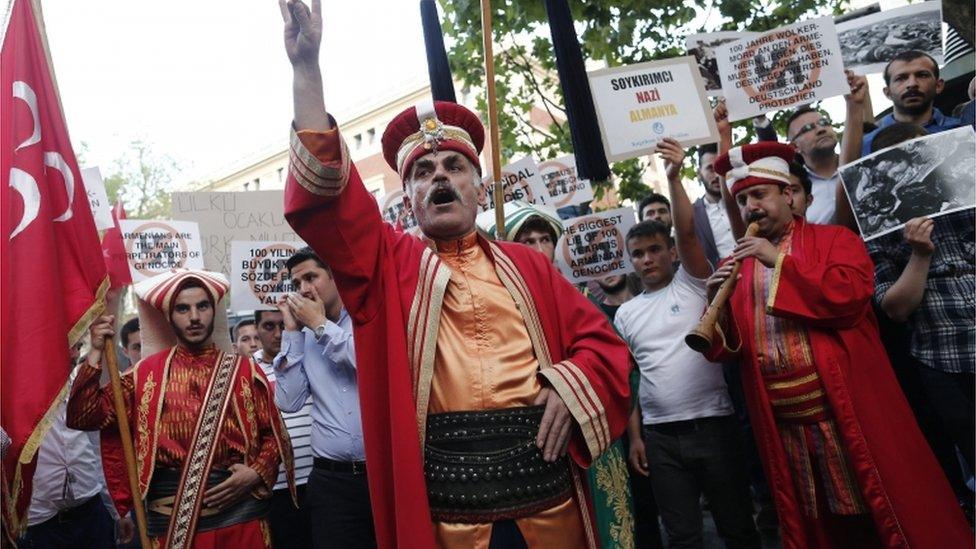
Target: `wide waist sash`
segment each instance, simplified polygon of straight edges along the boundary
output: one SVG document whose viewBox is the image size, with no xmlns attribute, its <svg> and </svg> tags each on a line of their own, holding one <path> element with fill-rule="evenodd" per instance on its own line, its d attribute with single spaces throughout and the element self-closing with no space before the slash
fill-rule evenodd
<svg viewBox="0 0 976 549">
<path fill-rule="evenodd" d="M 796 370 L 788 373 L 762 376 L 764 381 L 774 417 L 779 422 L 784 423 L 813 424 L 827 419 L 828 407 L 823 386 L 820 378 L 815 368 L 811 367 Z"/>
<path fill-rule="evenodd" d="M 535 442 L 544 407 L 536 406 L 483 411 L 455 412 L 428 415 L 425 454 L 425 472 L 429 503 L 434 520 L 446 522 L 484 523 L 527 517 L 563 502 L 570 497 L 572 488 L 568 458 L 564 457 L 552 463 L 545 462 Z"/>
<path fill-rule="evenodd" d="M 147 493 L 147 532 L 150 536 L 157 537 L 165 535 L 172 515 L 175 498 L 180 480 L 180 471 L 175 469 L 156 469 Z M 201 509 L 196 530 L 198 532 L 211 530 L 266 517 L 270 511 L 271 499 L 257 499 L 249 495 L 229 507 L 219 511 L 205 507 Z M 206 480 L 206 489 L 216 486 L 231 476 L 231 472 L 224 470 L 211 470 Z"/>
</svg>

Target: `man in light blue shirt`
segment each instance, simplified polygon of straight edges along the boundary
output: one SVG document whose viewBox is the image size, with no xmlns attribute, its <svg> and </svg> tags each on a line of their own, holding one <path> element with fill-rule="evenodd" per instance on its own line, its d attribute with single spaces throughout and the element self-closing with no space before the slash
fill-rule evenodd
<svg viewBox="0 0 976 549">
<path fill-rule="evenodd" d="M 312 398 L 311 442 L 314 465 L 306 487 L 305 505 L 310 514 L 314 547 L 375 547 L 375 540 L 365 467 L 352 322 L 340 299 L 329 267 L 309 248 L 305 247 L 295 253 L 286 263 L 293 286 L 299 292 L 287 294 L 279 303 L 285 325 L 280 352 L 274 359 L 276 378 L 275 402 L 284 413 L 301 409 L 310 393 Z"/>
<path fill-rule="evenodd" d="M 908 50 L 896 54 L 885 68 L 883 74 L 886 86 L 883 91 L 893 104 L 893 112 L 880 120 L 877 129 L 864 136 L 862 146 L 862 157 L 871 153 L 871 146 L 876 133 L 897 121 L 914 124 L 922 127 L 930 134 L 960 127 L 963 123 L 959 119 L 944 115 L 934 104 L 935 97 L 942 92 L 945 83 L 940 77 L 938 64 L 932 57 L 922 51 Z"/>
</svg>

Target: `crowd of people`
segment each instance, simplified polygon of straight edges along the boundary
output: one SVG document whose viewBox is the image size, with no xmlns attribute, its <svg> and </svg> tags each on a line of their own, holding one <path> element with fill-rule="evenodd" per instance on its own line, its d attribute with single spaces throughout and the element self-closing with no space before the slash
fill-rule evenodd
<svg viewBox="0 0 976 549">
<path fill-rule="evenodd" d="M 137 545 L 132 505 L 144 501 L 149 536 L 161 547 L 704 547 L 706 510 L 726 547 L 759 548 L 772 539 L 783 547 L 960 547 L 972 545 L 976 269 L 973 209 L 908 221 L 903 230 L 863 242 L 837 169 L 867 154 L 916 137 L 974 123 L 942 114 L 933 104 L 943 85 L 936 60 L 919 51 L 895 51 L 883 74 L 893 113 L 875 121 L 865 78 L 850 74 L 842 139 L 828 114 L 807 106 L 790 113 L 783 137 L 762 117 L 752 122 L 760 141 L 735 146 L 724 104 L 713 110 L 722 140 L 697 149 L 693 159 L 703 195 L 692 203 L 680 176 L 689 152 L 670 137 L 656 145 L 665 167 L 669 196 L 651 193 L 635 206 L 639 221 L 624 237 L 632 272 L 574 287 L 553 264 L 563 225 L 557 213 L 522 201 L 505 205 L 505 238 L 498 238 L 494 215 L 477 217 L 484 129 L 477 115 L 457 103 L 433 102 L 409 108 L 392 120 L 382 138 L 384 157 L 403 180 L 404 201 L 420 228 L 412 235 L 383 222 L 325 105 L 318 62 L 322 15 L 298 2 L 282 2 L 286 49 L 294 71 L 294 115 L 285 214 L 305 243 L 285 264 L 294 292 L 228 328 L 226 275 L 190 269 L 159 275 L 134 285 L 140 315 L 120 324 L 110 313 L 93 322 L 86 354 L 72 349 L 72 374 L 39 451 L 24 547 L 108 547 Z M 139 494 L 130 493 L 117 417 L 102 366 L 116 336 L 126 367 L 121 386 L 133 439 Z M 733 284 L 704 353 L 684 342 L 725 283 Z"/>
</svg>

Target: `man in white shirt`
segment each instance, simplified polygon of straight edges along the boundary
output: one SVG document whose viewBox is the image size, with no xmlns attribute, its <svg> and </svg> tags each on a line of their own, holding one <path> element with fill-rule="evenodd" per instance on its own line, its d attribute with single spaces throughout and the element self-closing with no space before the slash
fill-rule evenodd
<svg viewBox="0 0 976 549">
<path fill-rule="evenodd" d="M 695 233 L 706 257 L 713 267 L 717 265 L 721 259 L 730 255 L 735 246 L 735 240 L 722 197 L 721 190 L 721 179 L 712 167 L 717 154 L 717 145 L 707 144 L 698 147 L 698 164 L 697 175 L 706 193 L 693 203 Z"/>
<path fill-rule="evenodd" d="M 693 209 L 679 178 L 685 150 L 671 138 L 659 143 L 657 152 L 664 158 L 669 182 L 676 243 L 671 243 L 667 226 L 655 221 L 642 221 L 628 232 L 626 244 L 634 269 L 640 277 L 645 291 L 619 307 L 614 325 L 630 347 L 641 373 L 639 393 L 640 410 L 634 412 L 629 429 L 631 468 L 649 477 L 671 547 L 699 547 L 703 546 L 701 496 L 706 495 L 719 533 L 728 547 L 760 547 L 761 541 L 752 516 L 752 504 L 743 452 L 742 429 L 736 418 L 720 364 L 710 363 L 684 343 L 684 335 L 696 326 L 707 301 L 705 281 L 712 269 L 698 241 L 693 222 Z M 676 272 L 672 266 L 676 258 L 682 261 Z"/>
<path fill-rule="evenodd" d="M 79 431 L 67 428 L 65 418 L 67 397 L 58 406 L 53 423 L 43 439 L 37 455 L 37 465 L 34 473 L 31 501 L 28 511 L 28 529 L 17 545 L 28 548 L 113 548 L 116 543 L 115 525 L 119 518 L 106 488 L 99 451 L 99 433 Z M 133 539 L 134 525 L 128 518 L 119 523 L 119 541 L 124 543 Z M 81 343 L 72 347 L 70 354 L 72 367 L 77 361 Z M 69 387 L 76 374 L 74 369 L 68 381 Z"/>
</svg>

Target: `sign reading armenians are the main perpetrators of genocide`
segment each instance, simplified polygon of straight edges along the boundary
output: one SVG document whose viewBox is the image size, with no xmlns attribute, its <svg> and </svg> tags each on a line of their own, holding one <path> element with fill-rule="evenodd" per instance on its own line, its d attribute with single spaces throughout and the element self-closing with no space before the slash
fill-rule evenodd
<svg viewBox="0 0 976 549">
<path fill-rule="evenodd" d="M 685 41 L 687 54 L 694 56 L 704 83 L 706 93 L 711 97 L 722 96 L 722 87 L 716 54 L 716 50 L 720 45 L 755 36 L 759 33 L 750 32 L 718 31 L 718 32 L 694 34 L 688 36 Z"/>
<path fill-rule="evenodd" d="M 192 222 L 164 220 L 134 220 L 128 219 L 119 221 L 126 254 L 133 282 L 137 282 L 168 271 L 175 268 L 189 268 L 200 269 L 204 268 L 200 234 L 197 224 Z"/>
<path fill-rule="evenodd" d="M 837 25 L 836 29 L 845 67 L 858 74 L 880 73 L 897 52 L 907 50 L 918 50 L 929 54 L 940 66 L 943 62 L 942 25 L 941 4 L 940 0 L 931 0 L 852 19 Z"/>
<path fill-rule="evenodd" d="M 273 310 L 281 296 L 294 290 L 289 277 L 286 262 L 295 252 L 305 245 L 301 242 L 264 242 L 232 241 L 231 246 L 231 309 L 236 311 L 253 310 Z"/>
<path fill-rule="evenodd" d="M 685 147 L 718 141 L 718 131 L 704 90 L 702 78 L 693 56 L 675 58 L 593 71 L 588 74 L 608 160 L 617 161 L 647 155 L 653 151 L 657 142 L 666 137 L 675 138 Z"/>
<path fill-rule="evenodd" d="M 111 211 L 111 207 L 100 171 L 97 167 L 81 168 L 81 174 L 84 185 L 97 230 L 105 230 L 113 228 L 115 226 Z"/>
<path fill-rule="evenodd" d="M 578 178 L 574 154 L 571 154 L 540 163 L 538 167 L 547 192 L 546 204 L 556 209 L 579 204 L 593 200 L 593 191 L 589 180 Z"/>
<path fill-rule="evenodd" d="M 536 204 L 546 204 L 547 191 L 536 162 L 532 157 L 526 157 L 502 167 L 500 180 L 502 181 L 503 188 L 504 202 L 510 202 L 514 200 L 520 200 Z M 478 198 L 480 210 L 485 211 L 494 209 L 493 197 L 494 185 L 492 177 L 489 175 L 483 178 Z"/>
<path fill-rule="evenodd" d="M 598 279 L 615 274 L 625 274 L 631 270 L 627 254 L 625 238 L 628 231 L 635 223 L 634 209 L 629 208 L 620 208 L 564 220 L 565 231 L 556 246 L 556 262 L 562 272 L 571 282 L 575 283 Z"/>
<path fill-rule="evenodd" d="M 924 216 L 932 218 L 976 206 L 976 187 L 973 183 L 973 167 L 976 163 L 976 134 L 969 125 L 960 128 L 922 137 L 877 152 L 852 163 L 840 167 L 839 171 L 862 236 L 866 241 L 900 229 L 911 219 Z"/>
<path fill-rule="evenodd" d="M 235 240 L 248 241 L 295 241 L 300 239 L 284 218 L 283 203 L 283 190 L 227 192 L 172 192 L 172 219 L 198 222 L 203 240 L 204 261 L 207 269 L 224 273 L 230 273 L 231 242 Z"/>
<path fill-rule="evenodd" d="M 717 50 L 718 65 L 730 120 L 735 121 L 843 94 L 849 91 L 834 23 L 828 16 L 775 29 L 757 36 L 721 45 Z"/>
</svg>

